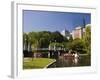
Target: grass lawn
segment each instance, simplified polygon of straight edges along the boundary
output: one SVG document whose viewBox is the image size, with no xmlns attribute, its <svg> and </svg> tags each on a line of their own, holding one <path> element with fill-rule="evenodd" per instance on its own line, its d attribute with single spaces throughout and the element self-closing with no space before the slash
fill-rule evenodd
<svg viewBox="0 0 100 80">
<path fill-rule="evenodd" d="M 34 58 L 32 61 L 32 58 L 24 58 L 23 67 L 23 69 L 30 69 L 43 68 L 47 65 L 50 64 L 50 63 L 55 61 L 55 59 L 43 58 Z"/>
</svg>

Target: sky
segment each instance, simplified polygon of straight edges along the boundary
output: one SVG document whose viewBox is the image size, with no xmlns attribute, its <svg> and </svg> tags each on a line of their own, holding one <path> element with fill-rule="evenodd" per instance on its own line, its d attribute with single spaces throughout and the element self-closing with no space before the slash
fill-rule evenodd
<svg viewBox="0 0 100 80">
<path fill-rule="evenodd" d="M 35 31 L 33 32 L 46 31 L 52 31 L 50 32 L 58 31 L 60 32 L 65 29 L 71 32 L 74 28 L 75 30 L 75 27 L 82 26 L 84 26 L 84 22 L 85 20 L 85 24 L 91 24 L 91 14 L 89 13 L 78 13 L 72 12 L 74 13 L 68 12 L 61 12 L 47 11 L 43 11 L 27 10 L 23 10 L 23 28 L 24 30 L 22 31 L 27 32 Z"/>
</svg>

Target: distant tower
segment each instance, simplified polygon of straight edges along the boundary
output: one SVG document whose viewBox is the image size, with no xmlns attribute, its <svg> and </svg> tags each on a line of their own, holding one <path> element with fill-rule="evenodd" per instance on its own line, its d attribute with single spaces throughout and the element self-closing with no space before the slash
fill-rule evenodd
<svg viewBox="0 0 100 80">
<path fill-rule="evenodd" d="M 82 18 L 82 24 L 83 22 L 82 26 L 79 26 L 75 28 L 72 32 L 72 35 L 73 39 L 79 38 L 82 39 L 85 33 L 85 29 L 86 25 L 85 17 Z"/>
<path fill-rule="evenodd" d="M 83 17 L 83 25 L 82 34 L 82 38 L 85 34 L 86 22 L 85 17 Z"/>
<path fill-rule="evenodd" d="M 70 38 L 70 32 L 68 30 L 64 29 L 61 33 L 62 35 L 68 39 Z"/>
<path fill-rule="evenodd" d="M 85 28 L 86 24 L 84 16 L 82 20 L 83 24 L 83 28 Z"/>
</svg>

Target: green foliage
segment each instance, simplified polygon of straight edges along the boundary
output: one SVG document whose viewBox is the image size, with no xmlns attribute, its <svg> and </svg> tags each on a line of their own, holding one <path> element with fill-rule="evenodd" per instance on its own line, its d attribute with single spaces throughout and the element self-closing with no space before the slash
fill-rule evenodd
<svg viewBox="0 0 100 80">
<path fill-rule="evenodd" d="M 73 48 L 70 47 L 72 46 L 72 42 L 69 41 L 68 43 L 65 43 L 65 48 L 69 50 Z"/>
<path fill-rule="evenodd" d="M 48 48 L 49 42 L 47 38 L 40 38 L 39 42 L 40 48 Z"/>
<path fill-rule="evenodd" d="M 52 32 L 50 36 L 50 40 L 53 42 L 55 42 L 56 39 L 56 42 L 60 43 L 66 41 L 68 41 L 67 38 L 66 38 L 59 33 L 61 32 L 55 31 L 57 32 Z"/>
<path fill-rule="evenodd" d="M 38 33 L 34 32 L 29 32 L 28 35 L 28 43 L 29 41 L 34 48 L 35 48 L 39 47 L 39 41 L 38 43 L 39 37 Z"/>
<path fill-rule="evenodd" d="M 71 48 L 72 46 L 72 50 L 74 50 L 80 53 L 83 53 L 84 51 L 84 46 L 85 46 L 83 41 L 80 39 L 77 39 L 73 40 L 72 44 Z"/>
<path fill-rule="evenodd" d="M 27 33 L 23 33 L 23 45 L 24 47 L 24 43 L 28 48 L 28 37 Z"/>
<path fill-rule="evenodd" d="M 25 41 L 28 41 L 28 35 L 25 33 L 23 33 L 23 43 L 25 43 Z"/>
<path fill-rule="evenodd" d="M 80 39 L 76 39 L 71 42 L 67 43 L 67 46 L 66 44 L 67 49 L 79 52 L 81 54 L 85 53 L 85 47 L 84 42 Z"/>
<path fill-rule="evenodd" d="M 23 36 L 24 40 L 24 44 L 25 42 L 26 37 L 29 44 L 30 42 L 32 46 L 34 48 L 48 48 L 50 43 L 51 42 L 55 42 L 55 41 L 59 43 L 65 42 L 68 41 L 66 38 L 61 35 L 58 31 L 54 32 L 44 31 L 40 31 L 42 32 L 29 32 L 28 34 L 24 33 Z M 58 45 L 58 44 L 57 43 L 57 45 Z"/>
<path fill-rule="evenodd" d="M 51 42 L 49 46 L 52 48 L 54 48 L 55 45 L 56 48 L 60 48 L 64 47 L 63 43 L 61 43 L 55 42 L 57 43 L 53 42 L 52 43 Z"/>
<path fill-rule="evenodd" d="M 72 36 L 70 36 L 69 41 L 70 42 L 74 41 L 73 40 Z"/>
<path fill-rule="evenodd" d="M 83 40 L 85 45 L 85 47 L 87 54 L 90 54 L 91 52 L 91 27 L 90 26 L 86 26 L 85 32 Z"/>
<path fill-rule="evenodd" d="M 84 35 L 82 39 L 77 39 L 73 40 L 72 37 L 72 35 L 69 40 L 65 37 L 60 34 L 61 33 L 57 31 L 53 32 L 46 31 L 36 32 L 29 32 L 28 34 L 24 33 L 23 36 L 23 42 L 24 44 L 26 40 L 27 43 L 31 43 L 32 48 L 48 48 L 49 47 L 54 48 L 54 46 L 57 48 L 65 48 L 69 50 L 71 49 L 75 51 L 77 51 L 81 53 L 85 53 L 86 50 L 86 53 L 90 54 L 91 48 L 91 29 L 89 25 L 87 26 L 86 26 Z"/>
<path fill-rule="evenodd" d="M 70 42 L 67 42 L 65 47 L 69 50 L 72 49 L 70 50 L 76 51 L 82 54 L 83 53 L 85 53 L 90 54 L 91 52 L 91 27 L 90 26 L 86 26 L 84 35 L 82 39 L 76 39 L 72 40 L 72 39 L 68 41 Z"/>
</svg>

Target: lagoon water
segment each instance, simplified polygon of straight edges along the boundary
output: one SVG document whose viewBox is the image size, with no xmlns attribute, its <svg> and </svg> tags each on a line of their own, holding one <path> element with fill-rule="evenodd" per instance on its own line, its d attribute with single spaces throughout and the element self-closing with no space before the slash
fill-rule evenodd
<svg viewBox="0 0 100 80">
<path fill-rule="evenodd" d="M 60 56 L 57 60 L 56 58 L 56 62 L 49 66 L 47 67 L 50 68 L 54 68 L 67 67 L 78 67 L 87 66 L 91 66 L 91 60 L 90 56 L 84 55 L 85 56 L 81 56 L 78 58 L 67 57 L 67 58 Z"/>
</svg>

